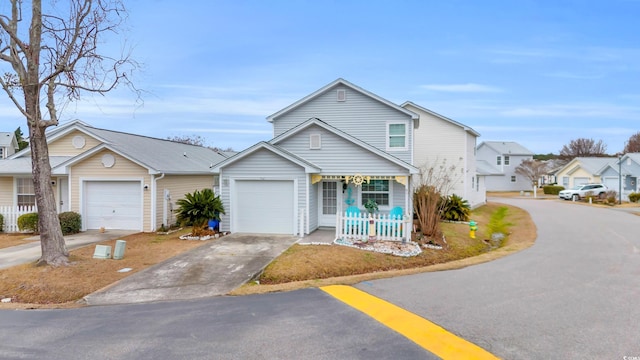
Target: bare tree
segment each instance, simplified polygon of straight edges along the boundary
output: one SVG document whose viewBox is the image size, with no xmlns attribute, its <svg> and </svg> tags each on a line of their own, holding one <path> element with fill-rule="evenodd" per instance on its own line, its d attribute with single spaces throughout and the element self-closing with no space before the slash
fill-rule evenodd
<svg viewBox="0 0 640 360">
<path fill-rule="evenodd" d="M 23 1 L 19 0 L 9 0 L 10 13 L 0 15 L 0 84 L 12 102 L 26 119 L 28 125 L 35 196 L 39 214 L 38 228 L 40 233 L 42 254 L 37 264 L 59 265 L 68 263 L 68 254 L 58 219 L 53 189 L 51 185 L 51 170 L 45 129 L 58 124 L 58 108 L 66 102 L 78 100 L 82 92 L 105 93 L 122 83 L 132 86 L 127 75 L 138 66 L 126 55 L 116 58 L 98 52 L 98 45 L 107 33 L 117 33 L 126 13 L 121 0 L 73 0 L 46 2 L 47 7 L 43 13 L 42 0 Z"/>
<path fill-rule="evenodd" d="M 541 176 L 545 175 L 548 169 L 547 163 L 537 160 L 529 159 L 525 159 L 515 168 L 515 173 L 524 177 L 530 181 L 533 187 L 534 198 L 536 197 L 537 183 Z"/>
<path fill-rule="evenodd" d="M 448 195 L 456 181 L 459 181 L 463 174 L 461 168 L 459 172 L 456 165 L 448 165 L 446 159 L 440 162 L 436 159 L 432 164 L 427 163 L 420 168 L 420 175 L 419 182 L 415 187 L 413 203 L 419 226 L 422 234 L 434 241 L 438 241 L 442 233 L 440 225 L 440 215 L 445 205 L 445 201 L 440 201 L 442 197 Z"/>
<path fill-rule="evenodd" d="M 205 142 L 205 140 L 202 136 L 198 135 L 175 135 L 177 136 L 167 137 L 167 140 L 180 143 L 193 145 L 200 146 L 204 146 Z"/>
<path fill-rule="evenodd" d="M 594 139 L 579 138 L 570 141 L 569 145 L 564 145 L 560 152 L 560 157 L 566 160 L 572 159 L 576 157 L 591 157 L 606 156 L 606 145 L 600 140 L 596 142 Z"/>
<path fill-rule="evenodd" d="M 623 153 L 636 153 L 640 152 L 640 131 L 631 136 L 627 142 L 623 151 Z"/>
</svg>

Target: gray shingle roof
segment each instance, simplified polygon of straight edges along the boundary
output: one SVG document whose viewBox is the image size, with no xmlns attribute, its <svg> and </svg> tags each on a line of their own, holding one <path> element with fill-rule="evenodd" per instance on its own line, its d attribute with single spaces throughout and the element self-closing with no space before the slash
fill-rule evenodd
<svg viewBox="0 0 640 360">
<path fill-rule="evenodd" d="M 535 154 L 523 146 L 515 142 L 509 141 L 483 141 L 478 147 L 484 145 L 488 146 L 496 151 L 501 154 L 522 155 L 533 155 Z"/>
<path fill-rule="evenodd" d="M 482 160 L 476 160 L 476 171 L 478 175 L 504 175 L 499 169 L 491 165 L 488 161 Z"/>
</svg>

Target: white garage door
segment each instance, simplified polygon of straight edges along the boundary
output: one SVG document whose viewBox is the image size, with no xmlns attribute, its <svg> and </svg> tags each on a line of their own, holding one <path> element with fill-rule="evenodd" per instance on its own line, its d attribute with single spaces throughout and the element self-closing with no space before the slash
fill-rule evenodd
<svg viewBox="0 0 640 360">
<path fill-rule="evenodd" d="M 86 229 L 98 229 L 102 227 L 109 229 L 142 230 L 142 187 L 140 181 L 88 181 L 84 183 L 84 214 L 82 214 Z"/>
<path fill-rule="evenodd" d="M 234 215 L 235 216 L 236 232 L 286 234 L 292 234 L 294 230 L 294 181 L 256 180 L 237 180 L 235 184 L 235 197 L 236 203 Z"/>
<path fill-rule="evenodd" d="M 618 177 L 605 177 L 603 180 L 604 185 L 610 190 L 618 191 L 620 187 Z"/>
<path fill-rule="evenodd" d="M 588 184 L 589 182 L 589 178 L 585 177 L 575 177 L 574 180 L 574 187 L 579 185 Z"/>
</svg>

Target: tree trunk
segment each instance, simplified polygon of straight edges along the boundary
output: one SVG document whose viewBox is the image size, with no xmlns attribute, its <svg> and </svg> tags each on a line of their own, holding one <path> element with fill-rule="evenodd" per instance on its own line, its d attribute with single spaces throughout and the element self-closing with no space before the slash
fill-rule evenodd
<svg viewBox="0 0 640 360">
<path fill-rule="evenodd" d="M 38 266 L 47 264 L 56 266 L 61 265 L 66 265 L 68 262 L 68 253 L 62 233 L 60 224 L 56 208 L 55 196 L 51 182 L 51 170 L 45 134 L 45 129 L 37 126 L 30 126 L 32 169 L 36 201 L 38 209 L 39 220 L 38 227 L 40 235 L 41 248 L 42 252 L 41 258 L 37 262 Z"/>
</svg>

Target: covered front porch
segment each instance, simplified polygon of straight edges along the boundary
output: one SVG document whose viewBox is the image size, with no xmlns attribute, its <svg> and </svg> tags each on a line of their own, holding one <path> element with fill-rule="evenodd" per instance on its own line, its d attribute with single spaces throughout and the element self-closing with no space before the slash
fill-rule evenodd
<svg viewBox="0 0 640 360">
<path fill-rule="evenodd" d="M 335 228 L 335 237 L 342 239 L 348 238 L 361 241 L 378 240 L 407 241 L 411 239 L 412 221 L 412 193 L 410 175 L 332 175 L 312 174 L 311 179 L 312 186 L 317 187 L 317 226 L 325 228 L 330 227 Z M 364 205 L 368 203 L 375 202 L 376 208 L 370 212 Z"/>
</svg>

